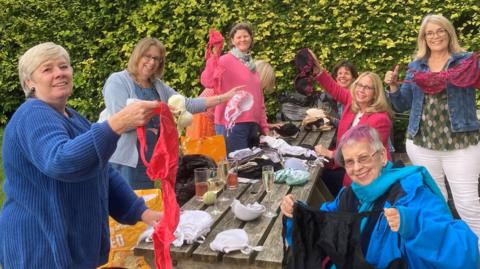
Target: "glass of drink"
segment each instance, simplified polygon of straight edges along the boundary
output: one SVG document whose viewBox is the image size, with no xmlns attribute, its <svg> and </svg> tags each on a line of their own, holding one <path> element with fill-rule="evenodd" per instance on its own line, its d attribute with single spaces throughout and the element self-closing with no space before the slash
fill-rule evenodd
<svg viewBox="0 0 480 269">
<path fill-rule="evenodd" d="M 195 191 L 195 196 L 198 201 L 203 201 L 203 196 L 208 190 L 208 185 L 207 181 L 211 172 L 210 169 L 206 168 L 195 168 L 194 171 Z"/>
<path fill-rule="evenodd" d="M 267 191 L 267 196 L 268 204 L 272 202 L 271 196 L 273 188 L 275 174 L 274 176 L 274 169 L 272 165 L 267 165 L 262 167 L 262 180 L 266 193 Z M 277 216 L 277 213 L 272 210 L 272 206 L 271 204 L 268 206 L 266 206 L 267 209 L 263 215 L 266 217 L 271 218 Z"/>
<path fill-rule="evenodd" d="M 228 174 L 230 167 L 229 163 L 227 160 L 223 160 L 218 164 L 217 173 L 219 180 L 223 181 L 224 184 L 224 186 L 227 181 Z M 224 195 L 218 198 L 218 200 L 221 202 L 228 202 L 230 199 L 226 196 L 228 195 Z"/>
<path fill-rule="evenodd" d="M 238 164 L 237 160 L 233 159 L 228 159 L 229 169 L 228 168 L 228 173 L 226 181 L 226 185 L 228 190 L 234 190 L 238 188 L 238 176 L 237 172 L 238 168 Z"/>
<path fill-rule="evenodd" d="M 329 113 L 333 111 L 331 110 L 333 110 L 331 105 L 328 101 L 324 101 L 322 105 L 322 109 L 323 109 L 325 113 Z"/>
<path fill-rule="evenodd" d="M 217 173 L 215 169 L 211 169 L 210 171 L 209 178 L 207 181 L 208 185 L 208 191 L 210 191 L 214 192 L 217 197 L 218 197 L 220 191 L 223 189 L 224 185 L 224 181 L 218 177 Z M 217 200 L 216 198 L 213 204 L 213 208 L 211 212 L 210 213 L 214 215 L 217 215 L 221 213 L 217 206 Z"/>
</svg>

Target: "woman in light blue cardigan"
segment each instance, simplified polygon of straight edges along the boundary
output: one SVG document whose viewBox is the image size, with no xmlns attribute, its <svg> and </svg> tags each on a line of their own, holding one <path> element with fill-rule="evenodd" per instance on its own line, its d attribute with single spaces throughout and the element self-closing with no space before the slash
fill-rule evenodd
<svg viewBox="0 0 480 269">
<path fill-rule="evenodd" d="M 160 80 L 164 72 L 165 67 L 166 51 L 162 43 L 157 38 L 143 38 L 135 47 L 129 60 L 127 69 L 122 71 L 111 74 L 104 85 L 103 92 L 107 112 L 110 116 L 126 106 L 129 99 L 152 100 L 158 100 L 162 102 L 168 102 L 169 97 L 178 93 L 173 89 Z M 135 189 L 146 189 L 153 188 L 154 184 L 147 176 L 145 167 L 139 159 L 139 150 L 135 128 L 132 128 L 121 136 L 118 142 L 116 150 L 110 160 L 112 164 L 129 183 Z M 197 113 L 205 111 L 208 108 L 224 102 L 230 99 L 237 90 L 234 89 L 224 94 L 205 98 L 186 98 L 186 109 L 192 113 Z M 158 135 L 159 117 L 154 117 L 147 125 L 147 152 L 146 157 L 149 159 L 154 147 Z"/>
</svg>

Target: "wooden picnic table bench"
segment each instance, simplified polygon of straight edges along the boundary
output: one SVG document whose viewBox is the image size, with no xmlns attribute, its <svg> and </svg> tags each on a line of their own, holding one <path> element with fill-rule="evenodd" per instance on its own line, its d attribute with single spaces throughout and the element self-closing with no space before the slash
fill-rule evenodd
<svg viewBox="0 0 480 269">
<path fill-rule="evenodd" d="M 303 186 L 291 186 L 284 184 L 274 184 L 271 203 L 278 214 L 275 218 L 267 218 L 263 216 L 249 222 L 245 222 L 235 218 L 230 208 L 231 201 L 222 203 L 217 202 L 217 208 L 222 212 L 217 215 L 212 215 L 214 222 L 206 238 L 205 242 L 201 244 L 185 245 L 179 248 L 171 246 L 171 255 L 174 268 L 183 269 L 197 269 L 223 268 L 227 269 L 244 268 L 282 268 L 283 251 L 282 232 L 282 215 L 279 209 L 280 203 L 283 197 L 290 193 L 294 194 L 299 200 L 303 200 L 313 206 L 317 206 L 325 201 L 333 199 L 322 180 L 317 180 L 322 170 L 321 165 L 311 168 L 311 179 Z M 226 254 L 212 251 L 209 246 L 219 232 L 240 227 L 245 230 L 249 237 L 249 245 L 254 246 L 263 245 L 263 251 L 258 252 L 254 251 L 248 256 L 238 251 Z M 235 197 L 244 204 L 256 202 L 262 203 L 268 198 L 261 182 L 250 184 L 240 184 L 235 191 L 223 191 L 219 196 L 226 195 L 230 198 Z M 329 148 L 335 135 L 335 130 L 323 131 L 318 130 L 308 131 L 302 130 L 297 137 L 286 141 L 293 145 L 305 144 L 313 146 L 319 144 Z M 134 249 L 135 256 L 143 256 L 153 269 L 155 268 L 153 243 L 141 242 Z M 211 213 L 213 207 L 198 201 L 194 197 L 183 206 L 181 210 L 204 210 Z"/>
</svg>

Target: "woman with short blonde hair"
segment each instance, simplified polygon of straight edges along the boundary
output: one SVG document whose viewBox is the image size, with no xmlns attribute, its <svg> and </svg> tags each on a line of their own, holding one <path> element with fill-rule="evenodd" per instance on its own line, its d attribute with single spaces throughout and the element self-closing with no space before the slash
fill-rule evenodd
<svg viewBox="0 0 480 269">
<path fill-rule="evenodd" d="M 31 79 L 32 74 L 41 64 L 50 59 L 59 58 L 64 58 L 70 65 L 70 58 L 68 53 L 63 47 L 56 44 L 52 42 L 46 42 L 33 47 L 20 57 L 18 69 L 20 82 L 21 85 L 26 97 L 33 97 L 34 95 L 35 88 L 27 86 L 27 81 Z"/>
<path fill-rule="evenodd" d="M 0 217 L 0 268 L 97 268 L 107 262 L 110 247 L 109 232 L 109 215 L 124 224 L 134 224 L 141 220 L 147 225 L 154 225 L 162 219 L 162 214 L 147 208 L 143 199 L 137 196 L 123 179 L 107 163 L 114 150 L 120 135 L 128 131 L 131 126 L 141 126 L 151 118 L 160 103 L 143 101 L 132 103 L 102 123 L 92 123 L 66 104 L 73 90 L 73 70 L 68 53 L 62 46 L 49 42 L 39 44 L 27 50 L 20 58 L 18 68 L 20 82 L 27 98 L 17 109 L 9 121 L 4 131 L 3 160 L 5 171 L 5 200 Z"/>
</svg>

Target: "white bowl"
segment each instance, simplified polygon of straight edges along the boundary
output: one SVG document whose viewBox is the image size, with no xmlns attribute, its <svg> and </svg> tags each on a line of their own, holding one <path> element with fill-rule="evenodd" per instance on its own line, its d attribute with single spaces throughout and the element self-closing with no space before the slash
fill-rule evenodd
<svg viewBox="0 0 480 269">
<path fill-rule="evenodd" d="M 243 205 L 239 200 L 235 199 L 234 200 L 231 205 L 232 210 L 236 218 L 237 218 L 243 221 L 250 221 L 255 219 L 259 217 L 266 210 L 265 206 L 261 205 L 256 202 L 253 204 Z"/>
</svg>

